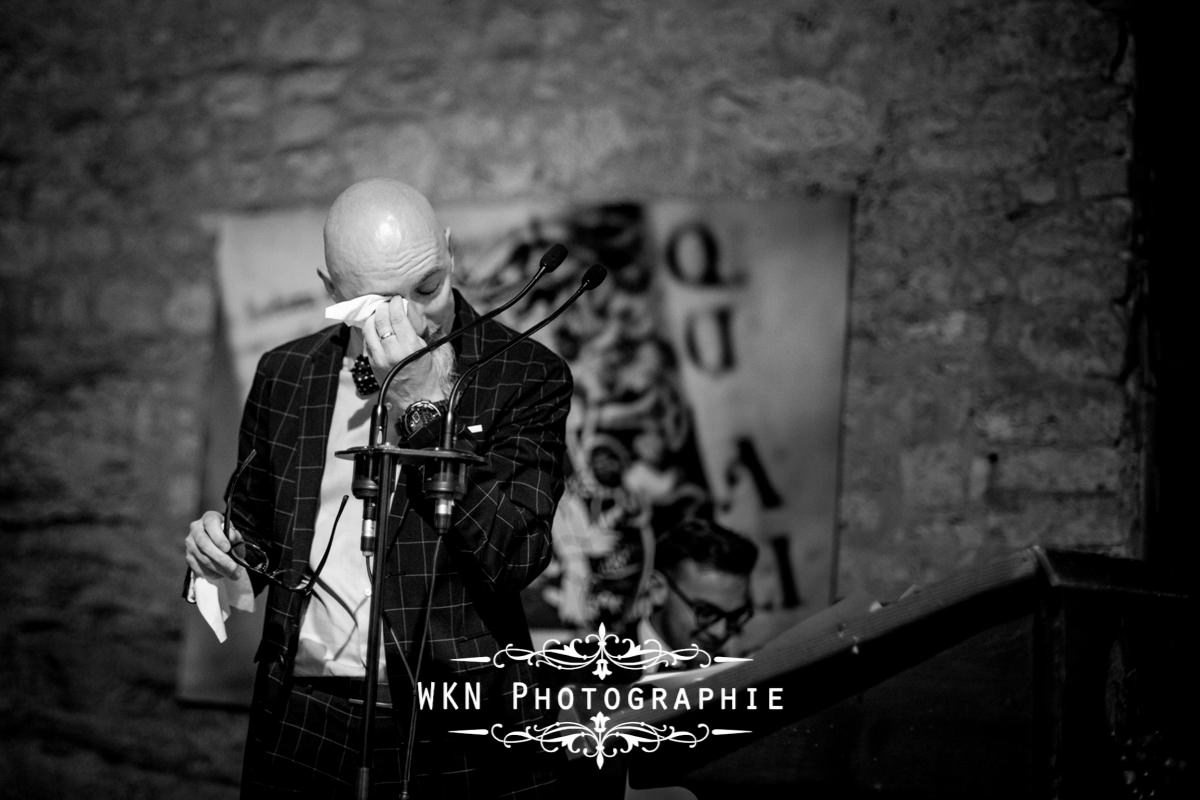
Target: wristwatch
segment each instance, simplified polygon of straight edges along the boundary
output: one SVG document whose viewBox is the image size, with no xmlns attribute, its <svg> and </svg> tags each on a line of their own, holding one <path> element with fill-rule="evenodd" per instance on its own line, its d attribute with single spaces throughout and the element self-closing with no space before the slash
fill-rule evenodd
<svg viewBox="0 0 1200 800">
<path fill-rule="evenodd" d="M 400 421 L 403 433 L 406 437 L 410 437 L 429 424 L 441 418 L 445 400 L 437 403 L 425 399 L 421 399 L 410 404 L 404 412 Z"/>
</svg>

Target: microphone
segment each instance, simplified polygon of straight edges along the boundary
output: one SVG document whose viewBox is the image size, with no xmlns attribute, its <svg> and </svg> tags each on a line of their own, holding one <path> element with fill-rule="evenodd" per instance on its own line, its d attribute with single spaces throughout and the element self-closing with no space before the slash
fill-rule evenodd
<svg viewBox="0 0 1200 800">
<path fill-rule="evenodd" d="M 555 270 L 566 258 L 568 251 L 564 245 L 556 243 L 545 252 L 539 261 L 538 269 L 530 279 L 512 298 L 491 311 L 431 342 L 404 358 L 390 369 L 382 383 L 372 412 L 368 446 L 372 447 L 386 441 L 387 414 L 385 404 L 387 390 L 400 371 L 409 364 L 447 343 L 458 338 L 480 324 L 502 313 L 524 297 L 544 275 Z M 371 457 L 369 452 L 361 451 L 354 454 L 354 471 L 352 479 L 352 493 L 358 499 L 363 500 L 363 517 L 360 543 L 363 553 L 374 553 L 376 537 L 377 502 L 379 495 L 379 478 L 376 472 L 376 460 Z"/>
<path fill-rule="evenodd" d="M 363 509 L 360 542 L 360 548 L 364 554 L 374 553 L 376 538 L 376 526 L 379 491 L 379 481 L 372 459 L 368 451 L 363 450 L 353 453 L 353 474 L 351 482 L 351 491 L 354 497 L 363 501 Z"/>
<path fill-rule="evenodd" d="M 442 431 L 442 451 L 453 451 L 455 444 L 454 422 L 456 406 L 461 392 L 467 380 L 482 367 L 496 359 L 512 347 L 526 340 L 554 320 L 579 298 L 582 294 L 599 286 L 608 274 L 606 268 L 599 264 L 593 264 L 585 273 L 578 288 L 546 318 L 496 349 L 483 356 L 463 372 L 455 383 L 449 396 Z M 445 534 L 449 529 L 454 504 L 464 494 L 466 464 L 462 462 L 455 463 L 449 458 L 440 458 L 439 468 L 433 477 L 426 479 L 423 487 L 426 495 L 434 499 L 434 527 L 439 536 Z"/>
</svg>

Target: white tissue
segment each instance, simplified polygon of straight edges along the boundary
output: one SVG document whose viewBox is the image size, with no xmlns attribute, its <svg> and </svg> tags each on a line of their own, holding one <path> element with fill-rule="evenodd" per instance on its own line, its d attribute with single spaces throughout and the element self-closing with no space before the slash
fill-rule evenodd
<svg viewBox="0 0 1200 800">
<path fill-rule="evenodd" d="M 227 638 L 225 623 L 233 609 L 252 613 L 256 605 L 252 586 L 244 570 L 239 570 L 238 579 L 221 579 L 214 582 L 202 576 L 193 576 L 188 599 L 194 599 L 197 608 L 220 642 L 225 642 Z"/>
<path fill-rule="evenodd" d="M 380 305 L 388 302 L 391 298 L 375 294 L 367 294 L 329 306 L 325 310 L 325 315 L 327 319 L 345 322 L 349 326 L 361 328 L 374 314 Z M 399 302 L 403 303 L 402 310 L 407 312 L 407 300 L 401 297 Z"/>
</svg>

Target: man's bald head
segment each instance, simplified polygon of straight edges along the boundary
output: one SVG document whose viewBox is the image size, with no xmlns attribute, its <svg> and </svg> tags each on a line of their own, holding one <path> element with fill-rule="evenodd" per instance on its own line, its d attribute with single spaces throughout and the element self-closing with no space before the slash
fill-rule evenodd
<svg viewBox="0 0 1200 800">
<path fill-rule="evenodd" d="M 341 193 L 330 207 L 324 226 L 325 260 L 331 287 L 337 299 L 342 300 L 369 293 L 407 295 L 399 284 L 406 277 L 423 273 L 435 265 L 450 269 L 450 257 L 446 233 L 440 225 L 428 200 L 413 187 L 394 179 L 374 178 L 355 183 Z"/>
</svg>

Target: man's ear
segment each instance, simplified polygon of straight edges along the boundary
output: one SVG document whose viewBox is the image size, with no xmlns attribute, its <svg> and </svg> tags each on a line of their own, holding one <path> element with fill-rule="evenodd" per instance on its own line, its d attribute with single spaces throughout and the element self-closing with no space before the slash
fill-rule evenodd
<svg viewBox="0 0 1200 800">
<path fill-rule="evenodd" d="M 337 294 L 331 279 L 325 272 L 318 268 L 316 271 L 328 295 L 332 299 L 337 299 Z"/>
<path fill-rule="evenodd" d="M 444 238 L 449 260 L 449 273 L 452 277 L 455 271 L 455 249 L 451 229 L 447 226 L 444 230 Z"/>
<path fill-rule="evenodd" d="M 665 604 L 669 590 L 665 577 L 659 570 L 653 570 L 647 578 L 645 593 L 650 602 L 651 608 L 658 608 Z"/>
</svg>

